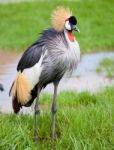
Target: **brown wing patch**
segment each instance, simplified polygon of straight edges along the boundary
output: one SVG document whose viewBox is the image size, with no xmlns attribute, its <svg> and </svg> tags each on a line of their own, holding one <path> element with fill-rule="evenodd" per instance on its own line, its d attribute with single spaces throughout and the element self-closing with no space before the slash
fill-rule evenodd
<svg viewBox="0 0 114 150">
<path fill-rule="evenodd" d="M 30 82 L 29 82 L 24 74 L 19 72 L 17 75 L 11 90 L 11 94 L 14 100 L 15 97 L 17 97 L 18 102 L 23 105 L 27 103 L 31 98 L 31 92 L 30 94 L 31 90 Z"/>
</svg>

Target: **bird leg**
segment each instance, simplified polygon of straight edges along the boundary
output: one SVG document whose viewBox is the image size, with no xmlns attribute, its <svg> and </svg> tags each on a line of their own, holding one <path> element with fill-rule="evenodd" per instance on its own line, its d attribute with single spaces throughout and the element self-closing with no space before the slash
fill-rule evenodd
<svg viewBox="0 0 114 150">
<path fill-rule="evenodd" d="M 38 104 L 39 99 L 40 89 L 38 88 L 37 96 L 34 109 L 34 141 L 36 142 L 38 137 L 37 132 L 38 125 L 37 124 L 37 115 L 40 111 Z"/>
<path fill-rule="evenodd" d="M 57 109 L 56 102 L 57 92 L 58 82 L 54 83 L 54 93 L 52 107 L 52 128 L 51 137 L 53 143 L 55 136 L 55 116 Z"/>
</svg>

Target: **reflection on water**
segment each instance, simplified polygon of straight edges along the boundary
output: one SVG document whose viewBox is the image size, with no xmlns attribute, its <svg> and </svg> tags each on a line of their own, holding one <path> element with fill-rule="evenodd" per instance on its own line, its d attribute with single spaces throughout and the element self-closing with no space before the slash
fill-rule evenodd
<svg viewBox="0 0 114 150">
<path fill-rule="evenodd" d="M 114 80 L 110 80 L 106 78 L 102 75 L 98 75 L 95 70 L 96 70 L 96 67 L 101 59 L 108 57 L 109 58 L 114 58 L 114 52 L 110 52 L 110 53 L 107 52 L 105 53 L 87 54 L 83 56 L 79 65 L 78 66 L 77 70 L 73 73 L 72 77 L 68 79 L 64 78 L 60 83 L 59 87 L 59 91 L 66 90 L 74 90 L 78 91 L 87 90 L 92 91 L 97 90 L 101 87 L 102 87 L 113 84 L 114 82 Z M 16 69 L 19 58 L 20 57 L 16 57 L 13 61 L 9 61 L 12 63 L 7 62 L 7 60 L 5 57 L 1 59 L 6 59 L 6 61 L 7 63 L 0 62 L 0 84 L 1 82 L 4 86 L 5 91 L 4 92 L 0 92 L 0 111 L 7 112 L 12 112 L 12 102 L 10 97 L 9 96 L 9 90 L 12 83 L 15 77 L 16 73 Z M 53 92 L 53 88 L 52 84 L 51 84 L 47 86 L 44 91 L 51 92 L 51 93 Z M 27 107 L 27 111 L 29 110 Z M 26 111 L 26 109 L 23 110 Z"/>
<path fill-rule="evenodd" d="M 87 54 L 82 57 L 82 60 L 80 64 L 78 65 L 78 69 L 75 73 L 75 75 L 87 76 L 86 75 L 88 76 L 88 74 L 91 74 L 96 73 L 96 68 L 100 61 L 105 58 L 113 58 L 114 60 L 114 52 L 111 52 L 107 53 L 109 52 L 105 52 L 103 53 L 99 53 Z"/>
</svg>

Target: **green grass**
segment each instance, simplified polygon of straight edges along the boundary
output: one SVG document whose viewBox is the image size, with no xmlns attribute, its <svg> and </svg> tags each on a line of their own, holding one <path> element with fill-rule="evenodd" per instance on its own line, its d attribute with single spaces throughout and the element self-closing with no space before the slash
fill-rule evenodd
<svg viewBox="0 0 114 150">
<path fill-rule="evenodd" d="M 96 69 L 98 73 L 105 73 L 105 75 L 109 78 L 114 78 L 114 59 L 107 58 L 103 58 L 105 59 L 102 59 L 100 63 L 98 64 L 97 69 Z"/>
<path fill-rule="evenodd" d="M 52 150 L 50 149 L 59 150 L 114 150 L 114 87 L 110 87 L 98 93 L 91 94 L 88 92 L 77 93 L 73 92 L 63 92 L 58 95 L 58 108 L 56 126 L 56 139 L 53 145 L 50 140 L 51 120 L 51 107 L 52 99 L 51 95 L 44 94 L 41 98 L 40 105 L 43 109 L 42 113 L 38 116 L 38 139 L 37 143 L 33 143 L 33 116 L 29 115 L 25 115 L 21 114 L 22 115 L 6 114 L 0 114 L 0 149 L 3 150 L 42 150 Z"/>
<path fill-rule="evenodd" d="M 97 51 L 101 50 L 114 49 L 114 44 L 113 40 L 114 30 L 113 28 L 114 22 L 113 16 L 114 12 L 114 4 L 113 0 L 84 0 L 70 1 L 51 0 L 47 1 L 40 1 L 28 3 L 27 2 L 18 4 L 10 4 L 4 5 L 0 4 L 0 48 L 1 50 L 22 51 L 32 43 L 36 40 L 42 30 L 51 26 L 50 15 L 52 11 L 56 6 L 61 5 L 67 6 L 71 8 L 73 12 L 73 14 L 77 16 L 78 20 L 78 25 L 81 32 L 80 34 L 76 33 L 75 32 L 76 38 L 80 44 L 82 53 L 83 52 L 90 52 Z"/>
</svg>

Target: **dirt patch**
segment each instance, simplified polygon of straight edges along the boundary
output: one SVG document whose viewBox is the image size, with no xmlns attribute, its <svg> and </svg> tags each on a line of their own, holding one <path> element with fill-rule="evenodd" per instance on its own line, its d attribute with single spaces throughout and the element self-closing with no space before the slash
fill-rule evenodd
<svg viewBox="0 0 114 150">
<path fill-rule="evenodd" d="M 10 65 L 16 61 L 19 56 L 19 54 L 6 52 L 0 52 L 0 74 L 4 74 L 5 72 L 9 67 L 8 65 Z"/>
<path fill-rule="evenodd" d="M 0 52 L 0 65 L 10 64 L 15 60 L 16 60 L 19 55 L 20 54 L 6 52 Z"/>
</svg>

